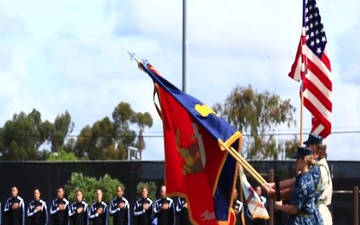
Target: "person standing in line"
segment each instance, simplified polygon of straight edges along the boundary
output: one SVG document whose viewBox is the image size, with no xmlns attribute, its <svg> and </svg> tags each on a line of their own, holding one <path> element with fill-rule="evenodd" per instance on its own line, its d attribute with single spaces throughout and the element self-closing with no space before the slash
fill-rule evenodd
<svg viewBox="0 0 360 225">
<path fill-rule="evenodd" d="M 236 221 L 235 225 L 242 225 L 242 222 L 241 213 L 243 209 L 243 204 L 239 199 L 238 201 L 238 196 L 237 191 L 238 190 L 234 189 L 234 194 L 233 205 L 233 209 L 235 213 Z"/>
<path fill-rule="evenodd" d="M 108 225 L 108 208 L 106 203 L 102 200 L 103 198 L 103 194 L 101 189 L 97 189 L 96 192 L 96 202 L 95 202 L 91 205 L 90 212 L 90 221 L 92 225 Z"/>
<path fill-rule="evenodd" d="M 113 224 L 116 225 L 129 225 L 131 224 L 130 215 L 131 217 L 130 210 L 130 205 L 128 200 L 123 196 L 124 192 L 122 187 L 117 185 L 116 190 L 116 196 L 112 201 L 110 204 L 110 214 L 113 218 Z"/>
<path fill-rule="evenodd" d="M 48 225 L 48 214 L 46 202 L 44 201 L 40 198 L 41 196 L 40 190 L 37 188 L 35 188 L 34 191 L 33 196 L 34 194 L 34 200 L 33 200 L 29 203 L 27 212 L 27 216 L 29 220 L 29 224 L 32 225 Z"/>
<path fill-rule="evenodd" d="M 157 225 L 175 225 L 176 223 L 175 212 L 175 208 L 173 200 L 166 195 L 166 186 L 162 185 L 160 189 L 160 198 L 156 200 L 154 208 L 154 215 L 157 219 Z"/>
<path fill-rule="evenodd" d="M 57 198 L 52 201 L 50 209 L 50 224 L 53 225 L 68 225 L 68 212 L 69 202 L 64 196 L 64 188 L 62 187 L 58 187 L 57 190 Z"/>
<path fill-rule="evenodd" d="M 25 204 L 23 199 L 19 196 L 18 195 L 18 188 L 14 185 L 11 189 L 11 197 L 7 200 L 5 204 L 4 209 L 3 225 L 25 225 Z"/>
<path fill-rule="evenodd" d="M 153 201 L 149 198 L 148 197 L 148 187 L 144 186 L 143 186 L 141 190 L 141 193 L 142 197 L 135 202 L 134 209 L 135 225 L 151 225 L 153 215 L 152 214 L 153 210 L 152 209 Z"/>
<path fill-rule="evenodd" d="M 76 201 L 72 203 L 69 207 L 69 215 L 70 225 L 89 225 L 89 210 L 88 205 L 87 203 L 83 201 L 83 194 L 81 190 L 77 190 L 75 191 L 76 197 Z"/>
<path fill-rule="evenodd" d="M 192 225 L 190 219 L 189 220 L 188 208 L 187 204 L 186 199 L 182 197 L 178 197 L 176 208 L 177 215 L 176 213 L 176 215 L 177 225 Z"/>
</svg>

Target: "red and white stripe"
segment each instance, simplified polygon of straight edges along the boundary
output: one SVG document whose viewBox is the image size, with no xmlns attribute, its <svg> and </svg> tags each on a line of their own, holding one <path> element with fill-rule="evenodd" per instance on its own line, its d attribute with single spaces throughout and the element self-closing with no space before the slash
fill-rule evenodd
<svg viewBox="0 0 360 225">
<path fill-rule="evenodd" d="M 321 57 L 322 58 L 317 57 L 307 46 L 303 27 L 303 32 L 297 51 L 295 61 L 292 66 L 289 76 L 296 81 L 302 81 L 303 94 L 304 100 L 304 106 L 309 110 L 313 117 L 312 122 L 312 128 L 311 133 L 318 135 L 325 138 L 331 133 L 332 97 L 332 93 L 331 66 L 327 51 L 327 44 Z"/>
</svg>

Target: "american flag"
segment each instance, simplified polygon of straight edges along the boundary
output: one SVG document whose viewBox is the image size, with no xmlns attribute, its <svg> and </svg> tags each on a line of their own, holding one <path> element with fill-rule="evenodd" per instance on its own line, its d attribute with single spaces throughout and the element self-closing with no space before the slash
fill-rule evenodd
<svg viewBox="0 0 360 225">
<path fill-rule="evenodd" d="M 302 33 L 298 47 L 295 60 L 290 71 L 289 76 L 296 81 L 302 81 L 302 87 L 304 102 L 304 106 L 309 110 L 312 115 L 312 128 L 311 133 L 322 136 L 325 139 L 331 132 L 332 98 L 332 91 L 331 68 L 330 62 L 327 51 L 327 40 L 323 24 L 321 22 L 321 18 L 318 7 L 315 0 L 303 0 L 303 24 Z"/>
</svg>

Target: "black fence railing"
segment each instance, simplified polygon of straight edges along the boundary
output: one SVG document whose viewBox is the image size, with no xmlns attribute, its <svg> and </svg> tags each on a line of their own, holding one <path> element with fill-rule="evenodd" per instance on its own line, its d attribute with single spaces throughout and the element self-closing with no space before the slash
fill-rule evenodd
<svg viewBox="0 0 360 225">
<path fill-rule="evenodd" d="M 42 198 L 49 203 L 56 195 L 56 188 L 60 185 L 65 185 L 70 178 L 73 172 L 80 172 L 87 176 L 92 176 L 98 178 L 108 174 L 113 178 L 119 179 L 126 187 L 126 196 L 132 204 L 137 198 L 136 187 L 137 183 L 141 181 L 154 181 L 159 188 L 164 182 L 164 161 L 85 161 L 81 162 L 0 162 L 0 200 L 3 204 L 5 200 L 10 194 L 10 186 L 15 185 L 19 188 L 20 194 L 26 202 L 32 201 L 32 191 L 34 187 L 40 188 L 42 192 Z M 329 164 L 333 177 L 334 195 L 333 193 L 332 209 L 334 225 L 351 224 L 358 225 L 359 217 L 353 212 L 358 212 L 358 199 L 355 205 L 356 194 L 352 194 L 355 186 L 360 185 L 360 162 L 352 161 L 330 161 Z M 285 161 L 277 161 L 276 167 L 281 179 L 287 178 L 293 176 L 295 172 L 295 161 L 287 160 Z M 249 160 L 249 162 L 257 171 L 263 175 L 266 180 L 270 180 L 269 171 L 274 168 L 274 161 L 266 160 L 259 161 Z M 249 182 L 253 185 L 257 185 L 249 175 L 248 178 Z M 344 190 L 340 193 L 338 190 Z M 273 212 L 269 209 L 269 213 Z"/>
</svg>

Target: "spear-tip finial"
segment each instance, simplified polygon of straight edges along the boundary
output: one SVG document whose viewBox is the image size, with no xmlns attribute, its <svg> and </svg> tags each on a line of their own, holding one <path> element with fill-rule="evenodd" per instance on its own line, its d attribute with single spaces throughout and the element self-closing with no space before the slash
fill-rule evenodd
<svg viewBox="0 0 360 225">
<path fill-rule="evenodd" d="M 139 69 L 143 70 L 141 66 L 142 60 L 139 60 L 135 57 L 135 53 L 132 53 L 128 51 L 128 53 L 130 56 L 130 60 L 135 60 L 137 62 Z"/>
</svg>

